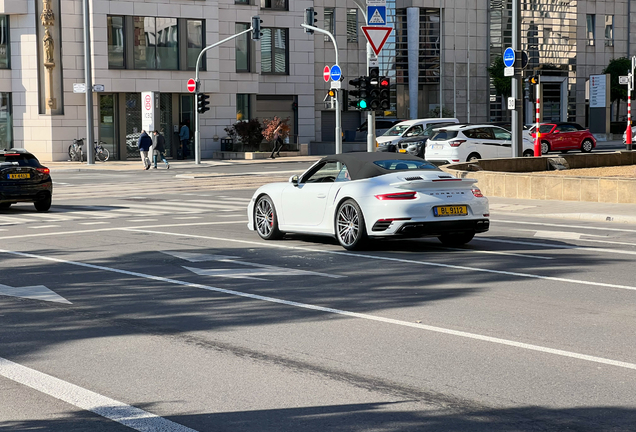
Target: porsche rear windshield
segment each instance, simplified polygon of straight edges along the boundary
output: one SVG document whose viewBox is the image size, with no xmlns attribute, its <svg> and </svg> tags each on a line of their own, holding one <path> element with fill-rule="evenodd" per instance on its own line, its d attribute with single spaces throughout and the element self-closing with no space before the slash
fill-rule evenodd
<svg viewBox="0 0 636 432">
<path fill-rule="evenodd" d="M 38 167 L 40 166 L 38 161 L 34 156 L 30 154 L 12 153 L 7 153 L 5 154 L 0 154 L 0 168 L 15 166 L 23 166 Z"/>
<path fill-rule="evenodd" d="M 443 130 L 439 131 L 430 138 L 431 141 L 443 141 L 451 139 L 456 138 L 458 134 L 458 131 L 452 131 Z"/>
<path fill-rule="evenodd" d="M 436 166 L 424 160 L 420 161 L 412 160 L 401 160 L 385 160 L 375 161 L 374 164 L 386 170 L 394 170 L 398 171 L 405 170 L 439 170 Z"/>
</svg>

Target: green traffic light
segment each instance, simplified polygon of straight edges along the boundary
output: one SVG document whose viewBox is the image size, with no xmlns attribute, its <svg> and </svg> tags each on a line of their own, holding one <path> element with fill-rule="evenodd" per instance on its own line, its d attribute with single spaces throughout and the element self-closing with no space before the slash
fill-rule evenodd
<svg viewBox="0 0 636 432">
<path fill-rule="evenodd" d="M 366 109 L 367 107 L 368 106 L 366 101 L 365 100 L 361 100 L 359 103 L 359 108 L 362 109 Z"/>
</svg>

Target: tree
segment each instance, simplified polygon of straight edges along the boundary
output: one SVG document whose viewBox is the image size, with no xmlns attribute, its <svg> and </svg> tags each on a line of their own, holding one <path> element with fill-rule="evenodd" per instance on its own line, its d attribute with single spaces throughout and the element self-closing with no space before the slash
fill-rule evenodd
<svg viewBox="0 0 636 432">
<path fill-rule="evenodd" d="M 281 139 L 285 140 L 290 135 L 291 129 L 288 123 L 291 119 L 289 117 L 284 120 L 275 115 L 274 118 L 270 120 L 266 118 L 263 122 L 263 136 L 266 140 L 270 141 L 274 141 L 274 133 L 280 124 L 281 126 L 279 133 Z"/>
<path fill-rule="evenodd" d="M 618 121 L 620 101 L 627 99 L 627 86 L 619 84 L 619 76 L 627 75 L 631 69 L 631 60 L 625 57 L 620 57 L 622 58 L 613 59 L 609 62 L 608 66 L 602 71 L 603 75 L 607 73 L 611 75 L 610 82 L 610 98 L 612 102 L 617 102 L 616 115 L 615 121 Z"/>
<path fill-rule="evenodd" d="M 497 94 L 502 96 L 507 97 L 511 95 L 511 77 L 504 76 L 504 70 L 505 66 L 503 61 L 503 57 L 499 56 L 493 62 L 491 66 L 487 68 L 489 74 L 491 78 Z"/>
<path fill-rule="evenodd" d="M 250 150 L 250 149 L 258 151 L 260 144 L 263 139 L 261 122 L 255 118 L 248 121 L 242 121 L 234 124 L 234 128 L 241 141 L 246 149 Z"/>
</svg>

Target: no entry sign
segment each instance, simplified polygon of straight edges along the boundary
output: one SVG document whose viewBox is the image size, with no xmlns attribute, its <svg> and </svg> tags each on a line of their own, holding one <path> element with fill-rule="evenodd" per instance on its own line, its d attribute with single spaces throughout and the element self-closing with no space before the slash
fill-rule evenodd
<svg viewBox="0 0 636 432">
<path fill-rule="evenodd" d="M 191 79 L 188 80 L 187 84 L 187 88 L 190 93 L 192 93 L 196 91 L 196 84 L 195 80 L 191 78 Z"/>
<path fill-rule="evenodd" d="M 330 79 L 330 70 L 331 70 L 329 66 L 325 66 L 324 70 L 323 71 L 323 75 L 325 82 L 328 82 Z"/>
</svg>

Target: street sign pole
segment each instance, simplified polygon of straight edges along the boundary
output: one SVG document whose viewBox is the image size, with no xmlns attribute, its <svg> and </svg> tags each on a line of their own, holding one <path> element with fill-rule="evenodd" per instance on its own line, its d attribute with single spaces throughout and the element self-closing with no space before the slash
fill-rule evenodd
<svg viewBox="0 0 636 432">
<path fill-rule="evenodd" d="M 636 57 L 632 57 L 631 62 L 632 66 L 629 74 L 628 75 L 628 90 L 627 94 L 628 108 L 628 118 L 626 132 L 626 150 L 632 151 L 632 138 L 631 123 L 632 125 L 631 116 L 631 93 L 633 89 L 634 74 L 634 70 L 636 65 Z"/>
<path fill-rule="evenodd" d="M 512 5 L 512 47 L 515 53 L 514 68 L 514 73 L 511 84 L 512 88 L 512 96 L 514 99 L 514 109 L 512 112 L 512 157 L 519 157 L 523 155 L 523 141 L 522 130 L 523 126 L 522 97 L 522 69 L 521 65 L 522 61 L 521 48 L 521 15 L 520 11 L 521 7 L 521 0 L 513 0 Z"/>
<path fill-rule="evenodd" d="M 195 79 L 196 85 L 195 94 L 196 92 L 195 100 L 198 100 L 198 95 L 200 91 L 199 71 L 201 61 L 204 53 L 209 50 L 217 46 L 253 31 L 253 27 L 250 28 L 206 47 L 201 51 L 197 59 L 195 70 Z M 195 112 L 195 164 L 201 164 L 201 156 L 200 133 L 200 115 L 197 109 Z"/>
<path fill-rule="evenodd" d="M 375 132 L 375 111 L 369 111 L 367 118 L 367 152 L 373 152 L 375 148 L 376 137 Z M 367 71 L 366 75 L 369 76 L 370 72 L 370 68 L 373 67 L 371 64 L 372 59 L 375 59 L 373 51 L 369 42 L 367 41 L 366 47 L 367 53 Z M 360 10 L 364 18 L 364 22 L 367 23 L 368 19 L 366 7 L 365 5 L 361 3 L 361 0 L 354 0 L 357 6 Z"/>
<path fill-rule="evenodd" d="M 335 118 L 336 122 L 335 131 L 335 150 L 336 154 L 342 153 L 342 135 L 341 120 L 340 97 L 340 93 L 339 88 L 331 87 L 336 90 L 335 105 Z M 339 51 L 337 43 L 335 37 L 329 32 L 325 30 L 303 23 L 301 27 L 312 30 L 315 32 L 321 33 L 327 35 L 331 40 L 334 46 L 335 52 L 335 64 L 339 66 Z"/>
</svg>

